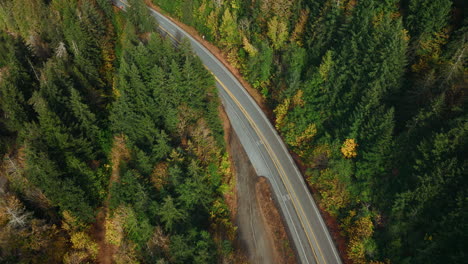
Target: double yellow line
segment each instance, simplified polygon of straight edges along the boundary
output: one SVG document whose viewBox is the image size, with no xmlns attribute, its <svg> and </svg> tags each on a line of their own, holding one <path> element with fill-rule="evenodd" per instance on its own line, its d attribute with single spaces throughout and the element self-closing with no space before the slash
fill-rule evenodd
<svg viewBox="0 0 468 264">
<path fill-rule="evenodd" d="M 297 201 L 297 196 L 292 187 L 290 182 L 286 175 L 285 171 L 271 147 L 265 137 L 251 117 L 245 109 L 237 99 L 221 80 L 209 69 L 205 66 L 206 69 L 212 74 L 215 79 L 232 99 L 247 119 L 257 134 L 261 139 L 264 144 L 269 155 L 272 159 L 275 166 L 280 175 L 281 180 L 286 187 L 286 189 L 290 197 L 292 197 L 292 203 L 294 208 L 296 212 L 300 212 L 299 211 L 297 207 L 295 201 Z M 315 234 L 308 221 L 304 221 L 307 223 L 307 227 L 311 230 L 313 238 L 318 248 L 324 263 L 327 263 L 322 252 L 320 247 L 317 241 Z M 316 262 L 319 263 L 314 247 L 309 236 L 307 232 L 304 232 L 307 238 L 310 246 L 314 255 Z M 166 30 L 160 26 L 158 27 L 169 35 L 173 39 L 178 43 L 181 43 L 176 37 Z M 306 225 L 304 224 L 303 217 L 299 213 L 297 214 L 302 226 L 305 227 Z M 299 202 L 297 202 L 301 213 L 305 216 L 304 210 Z M 295 194 L 291 196 L 291 190 Z"/>
<path fill-rule="evenodd" d="M 296 206 L 297 196 L 292 187 L 281 164 L 278 159 L 265 137 L 251 117 L 232 93 L 217 76 L 213 74 L 213 75 L 216 80 L 223 88 L 236 104 L 242 112 L 263 142 L 269 155 L 273 161 L 273 163 L 280 175 L 280 177 L 289 195 L 292 199 L 292 203 L 294 208 L 296 212 L 299 212 L 298 208 Z M 324 263 L 327 263 L 317 241 L 315 234 L 308 221 L 306 221 L 307 225 L 312 232 L 313 238 L 321 254 Z M 315 260 L 319 263 L 318 258 L 315 251 L 309 236 L 307 232 L 304 232 L 307 238 L 313 252 Z M 299 213 L 297 214 L 302 226 L 305 227 L 305 225 L 302 217 Z M 300 203 L 298 201 L 300 211 L 305 215 L 304 211 Z M 294 193 L 294 195 L 291 194 Z"/>
<path fill-rule="evenodd" d="M 263 142 L 269 155 L 273 161 L 273 163 L 280 175 L 280 177 L 289 195 L 292 199 L 292 203 L 295 210 L 299 214 L 297 214 L 302 226 L 305 228 L 307 226 L 311 230 L 313 238 L 318 248 L 322 258 L 323 263 L 327 263 L 322 252 L 313 230 L 310 225 L 310 221 L 304 221 L 308 224 L 305 225 L 302 217 L 296 205 L 296 201 L 299 205 L 299 208 L 301 213 L 305 216 L 306 215 L 301 204 L 298 201 L 297 196 L 293 189 L 289 180 L 283 168 L 276 155 L 269 144 L 265 137 L 251 117 L 245 109 L 237 99 L 221 80 L 210 70 L 205 66 L 211 73 L 217 81 L 236 104 L 241 111 L 247 119 L 256 132 Z M 310 246 L 314 255 L 316 262 L 319 263 L 318 258 L 311 240 L 307 232 L 304 232 L 307 238 Z M 174 40 L 178 43 L 181 43 L 175 36 L 163 28 L 164 27 L 159 26 L 159 28 L 170 36 Z M 129 5 L 124 2 L 121 2 L 127 6 Z"/>
<path fill-rule="evenodd" d="M 291 184 L 287 178 L 285 171 L 271 147 L 265 137 L 251 117 L 245 109 L 240 103 L 237 99 L 221 80 L 212 72 L 205 66 L 206 69 L 213 75 L 216 80 L 223 88 L 236 104 L 242 112 L 263 142 L 266 147 L 267 151 L 269 155 L 272 159 L 275 166 L 280 175 L 280 177 L 284 185 L 287 186 L 286 189 L 290 197 L 292 197 L 292 203 L 295 210 L 299 212 L 297 207 L 295 201 L 297 201 L 297 196 L 293 189 L 292 190 Z M 308 221 L 304 221 L 307 223 L 307 227 L 311 230 L 313 238 L 319 250 L 324 263 L 327 263 L 322 252 L 320 247 L 317 241 L 315 234 Z M 311 240 L 307 232 L 304 232 L 307 238 L 310 246 L 314 255 L 316 262 L 319 263 L 318 258 L 315 251 Z M 181 43 L 175 36 L 160 26 L 159 28 L 169 35 L 173 39 L 178 43 Z M 302 226 L 305 227 L 302 215 L 298 213 L 297 214 Z M 305 215 L 304 211 L 300 203 L 299 204 L 300 212 Z M 295 194 L 291 196 L 291 190 Z"/>
</svg>

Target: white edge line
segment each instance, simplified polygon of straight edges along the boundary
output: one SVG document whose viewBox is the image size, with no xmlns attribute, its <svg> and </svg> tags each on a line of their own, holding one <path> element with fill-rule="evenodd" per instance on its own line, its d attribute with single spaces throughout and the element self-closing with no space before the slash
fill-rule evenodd
<svg viewBox="0 0 468 264">
<path fill-rule="evenodd" d="M 277 200 L 281 200 L 283 205 L 287 212 L 287 214 L 291 222 L 297 237 L 303 253 L 305 259 L 307 263 L 311 263 L 309 261 L 300 237 L 291 215 L 291 214 L 284 200 L 283 199 L 279 199 Z M 233 112 L 236 116 L 239 121 L 240 121 L 241 125 L 245 129 L 248 134 L 252 135 L 251 131 L 247 128 L 245 124 L 242 120 L 237 112 L 233 110 Z M 271 174 L 273 171 L 266 161 L 265 157 L 262 151 L 259 151 L 260 154 L 263 160 L 265 165 L 267 166 L 270 171 Z M 281 189 L 278 184 L 275 178 L 271 177 L 277 189 L 280 193 L 279 197 L 281 197 Z M 230 104 L 233 109 L 235 108 L 233 104 L 227 100 L 225 101 L 229 104 Z M 275 162 L 274 161 L 270 159 L 273 164 Z M 286 186 L 283 187 L 287 190 Z M 258 135 L 255 136 L 258 138 Z M 223 88 L 221 87 L 221 89 L 225 89 Z M 229 99 L 229 95 L 227 95 L 228 97 Z M 278 171 L 276 172 L 280 174 Z M 251 122 L 246 121 L 249 123 Z M 260 150 L 259 146 L 258 149 Z"/>
<path fill-rule="evenodd" d="M 225 66 L 207 49 L 190 35 L 177 25 L 163 15 L 158 12 L 152 8 L 148 7 L 150 11 L 160 17 L 167 22 L 177 29 L 194 43 L 200 47 L 208 56 L 212 58 L 215 63 L 219 65 L 222 70 L 233 80 L 235 84 L 239 86 L 244 93 L 251 102 L 262 117 L 267 125 L 273 130 L 273 134 L 280 145 L 293 166 L 296 172 L 296 176 L 298 177 L 300 182 L 302 182 L 302 186 L 304 189 L 308 198 L 312 203 L 314 211 L 318 216 L 321 226 L 325 232 L 327 238 L 329 242 L 332 246 L 332 250 L 335 256 L 339 263 L 341 263 L 341 260 L 336 251 L 336 248 L 330 237 L 329 230 L 325 226 L 324 222 L 320 213 L 310 193 L 305 186 L 305 182 L 295 163 L 289 153 L 284 143 L 279 136 L 277 131 L 273 127 L 272 125 L 258 105 L 248 93 L 240 82 L 235 78 L 231 72 L 227 70 Z M 123 1 L 119 2 L 129 5 Z M 298 197 L 295 199 L 299 201 Z M 296 194 L 293 196 L 297 196 Z"/>
<path fill-rule="evenodd" d="M 167 18 L 153 9 L 148 7 L 153 13 L 162 18 L 172 26 L 179 30 L 183 34 L 187 37 L 207 54 L 219 67 L 233 80 L 236 85 L 238 85 L 251 102 L 267 124 L 273 131 L 273 134 L 283 149 L 283 151 L 287 153 L 286 155 L 292 164 L 296 172 L 296 175 L 302 183 L 302 187 L 303 187 L 308 198 L 312 203 L 314 211 L 318 216 L 321 226 L 325 232 L 327 238 L 329 242 L 332 246 L 332 250 L 337 260 L 341 263 L 341 259 L 337 254 L 335 245 L 332 241 L 328 230 L 325 226 L 322 216 L 318 210 L 314 200 L 312 198 L 310 192 L 306 188 L 306 184 L 303 178 L 296 165 L 286 148 L 284 143 L 279 136 L 277 131 L 273 127 L 270 121 L 268 120 L 263 112 L 258 105 L 253 99 L 247 92 L 241 83 L 235 78 L 231 72 L 227 70 L 225 66 L 203 45 L 193 38 L 190 34 L 186 33 L 183 29 Z M 299 201 L 298 197 L 295 199 Z"/>
</svg>

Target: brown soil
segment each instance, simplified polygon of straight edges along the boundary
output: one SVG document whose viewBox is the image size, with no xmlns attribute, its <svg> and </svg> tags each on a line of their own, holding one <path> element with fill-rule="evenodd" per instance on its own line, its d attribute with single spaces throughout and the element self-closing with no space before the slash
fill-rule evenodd
<svg viewBox="0 0 468 264">
<path fill-rule="evenodd" d="M 108 210 L 107 207 L 100 208 L 96 217 L 96 222 L 92 226 L 90 230 L 91 235 L 98 245 L 99 251 L 98 249 L 97 263 L 106 264 L 112 264 L 112 257 L 115 251 L 115 247 L 107 243 L 105 239 L 105 222 Z"/>
<path fill-rule="evenodd" d="M 271 188 L 269 181 L 264 177 L 259 177 L 256 186 L 256 192 L 257 200 L 260 206 L 260 210 L 262 211 L 262 215 L 269 231 L 273 236 L 273 242 L 275 250 L 278 254 L 278 259 L 279 263 L 290 263 L 292 264 L 297 263 L 295 253 L 291 247 L 289 238 L 285 228 L 285 225 L 281 216 L 272 197 Z"/>
<path fill-rule="evenodd" d="M 294 251 L 288 246 L 290 246 L 285 227 L 282 222 L 279 212 L 274 203 L 272 203 L 269 192 L 265 195 L 258 192 L 256 187 L 259 179 L 244 150 L 235 132 L 231 131 L 231 135 L 228 142 L 230 146 L 230 152 L 235 170 L 237 184 L 236 189 L 239 194 L 237 198 L 238 209 L 235 221 L 238 228 L 238 239 L 236 247 L 245 251 L 251 263 L 295 263 L 294 258 Z M 270 212 L 276 212 L 275 217 Z M 290 252 L 293 258 L 288 258 Z M 287 246 L 288 250 L 283 245 Z"/>
<path fill-rule="evenodd" d="M 120 169 L 120 163 L 123 159 L 128 160 L 130 156 L 129 150 L 126 148 L 124 135 L 114 136 L 114 143 L 113 147 L 111 151 L 111 158 L 112 170 L 108 185 L 108 195 L 105 201 L 103 206 L 99 210 L 96 219 L 96 221 L 91 228 L 90 232 L 92 236 L 98 245 L 99 249 L 97 259 L 97 263 L 105 264 L 109 264 L 113 263 L 113 256 L 117 249 L 115 246 L 107 243 L 105 237 L 106 233 L 105 224 L 106 219 L 108 215 L 109 211 L 110 190 L 114 182 L 118 182 L 120 177 L 119 173 Z"/>
<path fill-rule="evenodd" d="M 232 222 L 234 223 L 237 217 L 238 205 L 238 197 L 236 189 L 237 175 L 235 166 L 233 166 L 234 162 L 233 158 L 233 154 L 230 142 L 233 135 L 232 127 L 229 119 L 223 107 L 220 105 L 218 109 L 219 117 L 222 122 L 224 133 L 224 139 L 226 143 L 226 149 L 229 155 L 229 161 L 231 165 L 231 173 L 229 178 L 222 179 L 231 187 L 224 195 L 224 198 L 230 212 L 230 217 Z M 244 249 L 240 247 L 236 247 L 234 251 L 234 263 L 239 264 L 248 263 L 248 258 L 246 253 Z"/>
</svg>

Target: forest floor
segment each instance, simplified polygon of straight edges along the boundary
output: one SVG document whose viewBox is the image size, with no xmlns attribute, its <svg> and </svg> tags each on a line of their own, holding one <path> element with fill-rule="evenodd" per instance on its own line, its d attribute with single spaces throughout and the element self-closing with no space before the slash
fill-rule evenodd
<svg viewBox="0 0 468 264">
<path fill-rule="evenodd" d="M 108 208 L 103 206 L 99 211 L 96 217 L 96 221 L 91 228 L 91 235 L 94 239 L 98 245 L 97 263 L 104 264 L 111 264 L 114 251 L 114 249 L 111 244 L 106 243 L 105 234 L 105 224 Z"/>
<path fill-rule="evenodd" d="M 231 136 L 229 140 L 230 149 L 237 180 L 237 211 L 235 222 L 238 227 L 238 236 L 237 247 L 245 251 L 251 263 L 296 263 L 294 252 L 291 248 L 284 224 L 277 208 L 272 199 L 268 184 L 265 179 L 258 177 L 235 132 L 231 130 Z"/>
<path fill-rule="evenodd" d="M 111 162 L 112 166 L 111 175 L 109 179 L 108 188 L 108 196 L 107 196 L 103 206 L 99 211 L 96 218 L 96 222 L 94 224 L 91 229 L 91 233 L 95 240 L 98 244 L 99 249 L 97 259 L 97 263 L 104 264 L 112 264 L 113 256 L 116 250 L 115 246 L 112 245 L 106 242 L 106 230 L 105 225 L 109 212 L 109 203 L 111 196 L 111 190 L 112 184 L 119 181 L 120 177 L 120 162 L 124 159 L 129 159 L 130 154 L 125 144 L 125 140 L 123 136 L 116 136 L 114 139 L 113 146 L 111 152 Z"/>
</svg>

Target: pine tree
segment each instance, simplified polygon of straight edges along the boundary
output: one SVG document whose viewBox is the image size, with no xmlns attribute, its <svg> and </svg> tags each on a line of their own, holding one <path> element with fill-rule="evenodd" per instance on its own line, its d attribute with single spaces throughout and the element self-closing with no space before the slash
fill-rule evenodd
<svg viewBox="0 0 468 264">
<path fill-rule="evenodd" d="M 161 220 L 164 224 L 166 231 L 173 231 L 174 229 L 174 225 L 186 219 L 186 215 L 184 215 L 183 211 L 179 210 L 174 203 L 174 201 L 172 197 L 171 196 L 167 196 L 164 200 L 164 202 L 158 214 L 161 218 Z"/>
<path fill-rule="evenodd" d="M 127 14 L 130 21 L 137 29 L 139 33 L 151 32 L 155 31 L 157 27 L 157 23 L 155 19 L 151 15 L 144 1 L 145 0 L 131 0 L 127 3 L 131 6 L 127 8 Z"/>
<path fill-rule="evenodd" d="M 408 4 L 409 14 L 408 14 L 406 23 L 412 35 L 417 36 L 427 33 L 431 34 L 435 32 L 439 32 L 443 27 L 445 27 L 448 21 L 448 16 L 451 8 L 452 2 L 448 0 L 438 0 L 429 2 L 421 0 L 411 0 Z"/>
</svg>

